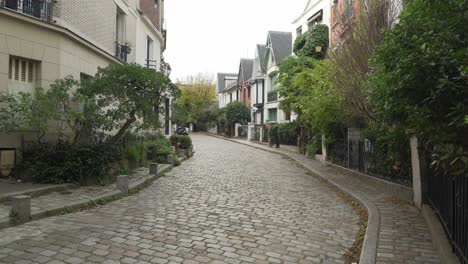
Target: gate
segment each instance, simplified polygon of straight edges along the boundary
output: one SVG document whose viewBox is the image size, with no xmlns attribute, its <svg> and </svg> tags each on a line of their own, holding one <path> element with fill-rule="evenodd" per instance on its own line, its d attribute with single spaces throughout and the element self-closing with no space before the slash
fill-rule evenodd
<svg viewBox="0 0 468 264">
<path fill-rule="evenodd" d="M 428 169 L 428 192 L 427 197 L 429 202 L 440 219 L 448 236 L 455 254 L 459 257 L 462 264 L 468 264 L 468 176 L 462 176 L 454 177 L 440 173 L 436 173 L 433 169 Z"/>
</svg>

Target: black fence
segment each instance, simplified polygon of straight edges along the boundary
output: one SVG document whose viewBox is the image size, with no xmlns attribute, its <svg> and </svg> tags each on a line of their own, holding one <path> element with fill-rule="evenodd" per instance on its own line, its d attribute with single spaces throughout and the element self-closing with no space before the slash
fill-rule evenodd
<svg viewBox="0 0 468 264">
<path fill-rule="evenodd" d="M 19 13 L 31 16 L 48 22 L 52 21 L 53 15 L 53 7 L 54 1 L 50 0 L 0 0 L 0 8 L 4 8 Z"/>
<path fill-rule="evenodd" d="M 260 141 L 261 130 L 262 126 L 260 125 L 255 125 L 254 132 L 254 140 L 259 141 Z"/>
<path fill-rule="evenodd" d="M 337 140 L 328 147 L 328 153 L 327 151 L 328 160 L 334 163 L 347 168 L 373 176 L 401 184 L 411 186 L 412 182 L 410 162 L 409 157 L 406 163 L 396 161 L 392 164 L 389 164 L 388 159 L 385 154 L 379 152 L 372 141 L 365 139 L 340 139 L 342 140 Z M 408 152 L 410 148 L 408 142 Z"/>
<path fill-rule="evenodd" d="M 248 125 L 239 125 L 238 128 L 238 136 L 242 138 L 247 138 L 248 134 Z"/>
<path fill-rule="evenodd" d="M 458 256 L 462 264 L 468 264 L 468 176 L 462 176 L 454 177 L 441 173 L 437 173 L 429 168 L 427 171 L 428 181 L 428 188 L 427 199 L 439 217 L 451 242 L 454 253 Z"/>
</svg>

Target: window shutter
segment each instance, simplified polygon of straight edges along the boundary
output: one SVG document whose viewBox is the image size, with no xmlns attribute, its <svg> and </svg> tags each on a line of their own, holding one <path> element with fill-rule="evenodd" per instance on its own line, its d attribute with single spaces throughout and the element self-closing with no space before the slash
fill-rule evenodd
<svg viewBox="0 0 468 264">
<path fill-rule="evenodd" d="M 12 78 L 13 72 L 13 62 L 12 58 L 9 58 L 9 68 L 8 77 L 11 81 Z"/>
<path fill-rule="evenodd" d="M 31 83 L 33 82 L 34 78 L 34 66 L 33 62 L 28 62 L 28 82 Z"/>
<path fill-rule="evenodd" d="M 14 74 L 14 78 L 15 80 L 19 80 L 19 59 L 15 59 L 14 62 L 14 67 L 15 71 Z"/>
<path fill-rule="evenodd" d="M 26 82 L 26 76 L 27 66 L 27 62 L 23 60 L 21 62 L 21 80 L 22 82 Z"/>
</svg>

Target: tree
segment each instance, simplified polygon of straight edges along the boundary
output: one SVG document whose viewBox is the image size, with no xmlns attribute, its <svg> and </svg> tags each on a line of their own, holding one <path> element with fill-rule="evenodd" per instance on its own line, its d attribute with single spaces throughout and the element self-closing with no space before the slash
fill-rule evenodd
<svg viewBox="0 0 468 264">
<path fill-rule="evenodd" d="M 373 58 L 374 74 L 368 84 L 368 94 L 378 120 L 376 125 L 385 129 L 398 127 L 403 130 L 412 129 L 424 143 L 425 150 L 430 154 L 434 166 L 441 172 L 454 175 L 461 175 L 467 173 L 468 163 L 468 142 L 465 137 L 468 133 L 468 126 L 465 121 L 468 111 L 468 61 L 467 56 L 468 36 L 466 29 L 468 22 L 468 6 L 465 1 L 456 0 L 438 1 L 412 0 L 401 14 L 399 23 L 385 33 L 382 44 L 378 47 Z"/>
<path fill-rule="evenodd" d="M 393 0 L 370 0 L 366 1 L 359 1 L 358 11 L 351 22 L 348 21 L 349 18 L 345 16 L 341 17 L 343 25 L 346 25 L 347 31 L 343 33 L 343 39 L 347 38 L 345 42 L 337 45 L 336 49 L 330 52 L 330 59 L 332 63 L 333 70 L 331 80 L 336 88 L 343 94 L 346 99 L 346 106 L 348 110 L 352 115 L 351 117 L 355 126 L 363 126 L 370 120 L 374 120 L 375 118 L 369 105 L 366 96 L 363 91 L 367 80 L 372 71 L 369 63 L 377 45 L 381 42 L 383 37 L 382 32 L 387 29 L 391 28 L 395 23 L 398 15 L 399 8 Z"/>
<path fill-rule="evenodd" d="M 53 125 L 53 132 L 58 134 L 58 141 L 70 141 L 75 144 L 85 127 L 89 127 L 87 121 L 95 120 L 94 109 L 91 105 L 93 103 L 88 101 L 86 97 L 75 91 L 80 84 L 69 75 L 63 79 L 56 80 L 47 91 L 41 88 L 36 89 L 34 95 L 27 93 L 20 93 L 17 95 L 3 95 L 0 99 L 1 104 L 0 111 L 1 118 L 0 125 L 1 130 L 6 132 L 23 131 L 38 131 L 38 141 L 41 141 L 44 136 Z M 87 110 L 81 109 L 82 107 Z"/>
<path fill-rule="evenodd" d="M 223 107 L 221 114 L 223 117 L 226 130 L 230 134 L 232 127 L 234 127 L 236 123 L 244 124 L 244 125 L 250 122 L 251 115 L 248 109 L 245 105 L 245 104 L 241 102 L 235 101 L 235 102 L 228 103 L 224 109 Z"/>
<path fill-rule="evenodd" d="M 85 85 L 80 91 L 82 93 L 95 101 L 101 121 L 98 125 L 102 130 L 109 132 L 115 130 L 119 131 L 111 138 L 111 142 L 116 142 L 120 140 L 125 133 L 129 129 L 133 126 L 137 129 L 156 129 L 162 126 L 159 121 L 159 114 L 164 113 L 164 100 L 169 97 L 174 97 L 178 95 L 178 89 L 165 74 L 141 66 L 136 64 L 113 64 L 105 68 L 99 68 L 95 78 Z"/>
<path fill-rule="evenodd" d="M 181 95 L 176 102 L 174 121 L 179 124 L 184 125 L 184 124 L 193 123 L 196 129 L 203 130 L 207 127 L 208 123 L 213 122 L 217 119 L 214 115 L 217 110 L 215 106 L 216 104 L 215 87 L 213 79 L 207 75 L 199 74 L 195 76 L 190 76 L 185 79 L 183 84 L 178 84 L 181 91 Z"/>
</svg>

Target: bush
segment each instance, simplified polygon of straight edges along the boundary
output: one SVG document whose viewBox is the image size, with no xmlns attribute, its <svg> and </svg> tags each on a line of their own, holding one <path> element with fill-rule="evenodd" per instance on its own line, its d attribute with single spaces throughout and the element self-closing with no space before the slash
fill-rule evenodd
<svg viewBox="0 0 468 264">
<path fill-rule="evenodd" d="M 111 168 L 111 163 L 121 160 L 121 151 L 110 145 L 93 145 L 89 146 L 75 145 L 67 143 L 52 144 L 40 143 L 33 143 L 27 147 L 23 153 L 23 162 L 20 164 L 19 169 L 32 173 L 33 181 L 37 183 L 54 184 L 75 183 L 88 184 L 103 183 L 109 180 L 108 173 Z"/>
<path fill-rule="evenodd" d="M 279 143 L 285 145 L 297 145 L 298 139 L 300 132 L 299 122 L 295 121 L 279 125 L 278 126 L 278 133 Z"/>
<path fill-rule="evenodd" d="M 171 135 L 170 141 L 171 145 L 185 149 L 192 147 L 192 141 L 190 137 L 190 136 L 173 135 L 172 137 Z"/>
<path fill-rule="evenodd" d="M 274 146 L 279 147 L 280 143 L 279 130 L 279 125 L 273 125 L 269 131 L 269 136 L 271 146 L 272 145 L 276 145 Z"/>
<path fill-rule="evenodd" d="M 135 143 L 133 144 L 132 144 L 128 147 L 127 148 L 125 152 L 125 157 L 128 161 L 135 162 L 142 162 L 146 160 L 146 155 L 147 149 L 144 143 Z"/>
<path fill-rule="evenodd" d="M 145 142 L 147 150 L 153 156 L 149 158 L 151 158 L 155 161 L 159 163 L 163 163 L 167 162 L 167 155 L 171 154 L 172 153 L 170 141 L 163 137 L 161 137 L 153 140 L 147 141 Z"/>
<path fill-rule="evenodd" d="M 314 26 L 306 32 L 298 37 L 295 42 L 293 48 L 296 55 L 300 56 L 304 56 L 313 57 L 317 59 L 323 59 L 328 49 L 329 37 L 329 30 L 327 25 L 319 24 Z M 321 47 L 321 51 L 317 52 L 315 47 Z"/>
<path fill-rule="evenodd" d="M 468 111 L 468 74 L 467 59 L 468 33 L 466 26 L 468 22 L 468 6 L 465 1 L 454 0 L 438 1 L 414 0 L 408 3 L 400 17 L 400 22 L 385 33 L 382 43 L 377 49 L 373 58 L 374 74 L 369 83 L 369 98 L 379 121 L 377 125 L 390 130 L 395 127 L 412 130 L 419 136 L 427 153 L 431 155 L 432 163 L 441 172 L 454 175 L 464 175 L 468 169 L 468 146 L 466 138 L 468 127 L 464 121 Z"/>
</svg>

